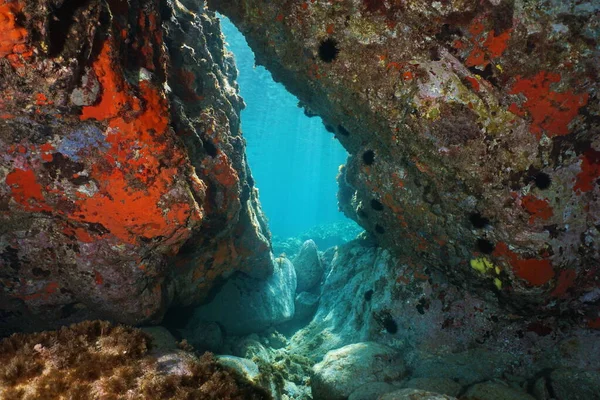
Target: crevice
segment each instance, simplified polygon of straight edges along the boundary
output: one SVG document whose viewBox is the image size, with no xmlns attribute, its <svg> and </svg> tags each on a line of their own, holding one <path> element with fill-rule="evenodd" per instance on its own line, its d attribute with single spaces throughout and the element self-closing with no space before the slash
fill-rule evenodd
<svg viewBox="0 0 600 400">
<path fill-rule="evenodd" d="M 72 26 L 77 22 L 75 15 L 79 10 L 88 6 L 91 2 L 91 0 L 66 0 L 52 9 L 52 13 L 49 24 L 49 50 L 48 55 L 52 58 L 56 57 L 62 53 L 70 33 Z"/>
</svg>

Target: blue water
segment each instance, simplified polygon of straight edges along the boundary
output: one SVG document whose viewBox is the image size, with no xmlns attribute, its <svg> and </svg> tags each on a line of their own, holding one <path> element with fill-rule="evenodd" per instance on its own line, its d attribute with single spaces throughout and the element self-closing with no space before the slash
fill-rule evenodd
<svg viewBox="0 0 600 400">
<path fill-rule="evenodd" d="M 298 106 L 298 99 L 289 93 L 281 84 L 274 82 L 269 72 L 260 66 L 255 67 L 254 55 L 243 36 L 227 18 L 221 17 L 222 29 L 228 43 L 227 48 L 234 53 L 239 72 L 238 80 L 242 96 L 247 105 L 241 116 L 243 134 L 247 142 L 247 157 L 257 186 L 260 192 L 260 199 L 272 233 L 280 238 L 297 236 L 315 226 L 348 220 L 338 210 L 336 197 L 337 189 L 336 176 L 340 165 L 346 162 L 347 152 L 331 134 L 325 130 L 322 120 L 318 117 L 308 118 Z"/>
</svg>

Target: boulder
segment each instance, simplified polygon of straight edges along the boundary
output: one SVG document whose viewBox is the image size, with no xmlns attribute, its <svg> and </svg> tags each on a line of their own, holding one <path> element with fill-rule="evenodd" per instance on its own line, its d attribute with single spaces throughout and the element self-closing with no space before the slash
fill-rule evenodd
<svg viewBox="0 0 600 400">
<path fill-rule="evenodd" d="M 167 350 L 177 350 L 177 341 L 175 337 L 171 334 L 169 330 L 161 326 L 153 326 L 151 327 L 144 327 L 138 328 L 143 332 L 149 335 L 152 339 L 151 344 L 152 351 L 156 350 L 160 351 Z"/>
<path fill-rule="evenodd" d="M 353 344 L 328 352 L 320 363 L 316 364 L 312 369 L 314 374 L 311 380 L 312 393 L 315 400 L 344 400 L 360 387 L 370 382 L 399 381 L 404 377 L 406 370 L 401 354 L 386 346 L 373 342 L 366 342 Z"/>
<path fill-rule="evenodd" d="M 86 319 L 103 318 L 134 325 L 159 323 L 170 304 L 198 305 L 223 276 L 239 269 L 259 278 L 271 274 L 269 233 L 245 158 L 239 120 L 242 104 L 230 55 L 226 53 L 215 12 L 205 10 L 205 2 L 169 3 L 153 0 L 141 0 L 125 8 L 118 2 L 51 3 L 45 0 L 18 0 L 0 3 L 0 201 L 2 230 L 0 234 L 0 265 L 2 284 L 0 295 L 0 337 L 16 331 L 39 331 Z"/>
<path fill-rule="evenodd" d="M 550 375 L 550 386 L 554 395 L 557 400 L 600 400 L 600 371 L 596 370 L 583 370 L 562 368 L 552 371 Z"/>
<path fill-rule="evenodd" d="M 375 400 L 379 399 L 381 395 L 394 391 L 398 388 L 397 387 L 385 382 L 371 382 L 361 386 L 352 392 L 352 393 L 348 398 L 348 400 Z"/>
<path fill-rule="evenodd" d="M 246 36 L 258 60 L 312 113 L 319 115 L 350 155 L 339 176 L 338 207 L 377 239 L 382 246 L 405 258 L 395 268 L 414 261 L 427 270 L 439 270 L 465 285 L 469 292 L 484 296 L 491 292 L 522 313 L 527 315 L 584 314 L 597 316 L 597 303 L 585 301 L 598 286 L 598 280 L 588 278 L 600 274 L 600 132 L 596 116 L 600 114 L 596 48 L 600 35 L 596 20 L 600 7 L 597 0 L 568 1 L 467 1 L 417 2 L 371 0 L 355 1 L 295 3 L 252 0 L 239 7 L 239 0 L 209 0 L 209 4 L 232 20 Z"/>
<path fill-rule="evenodd" d="M 313 240 L 306 240 L 303 244 L 297 256 L 293 259 L 293 263 L 296 273 L 298 281 L 297 292 L 307 291 L 319 283 L 323 274 L 323 267 L 318 252 L 317 246 Z"/>
<path fill-rule="evenodd" d="M 201 353 L 208 351 L 215 353 L 220 353 L 223 345 L 223 333 L 221 328 L 218 323 L 214 322 L 205 321 L 198 319 L 192 319 L 185 329 L 180 330 L 180 333 L 197 352 Z"/>
<path fill-rule="evenodd" d="M 289 260 L 280 257 L 274 260 L 274 273 L 264 280 L 248 276 L 242 273 L 236 275 L 227 280 L 224 285 L 220 288 L 211 302 L 197 308 L 193 314 L 191 321 L 208 321 L 217 322 L 223 329 L 226 335 L 232 335 L 239 336 L 261 331 L 291 319 L 294 314 L 294 301 L 296 289 L 296 276 L 293 265 Z"/>
<path fill-rule="evenodd" d="M 494 382 L 485 382 L 483 383 L 479 383 L 471 386 L 461 398 L 468 400 L 537 400 L 533 396 L 523 391 L 510 386 L 504 383 Z"/>
<path fill-rule="evenodd" d="M 412 389 L 404 389 L 397 391 L 391 392 L 383 395 L 377 400 L 456 400 L 456 398 L 442 394 L 439 394 L 416 389 Z"/>
<path fill-rule="evenodd" d="M 294 320 L 306 320 L 313 316 L 317 309 L 319 302 L 319 295 L 314 294 L 309 292 L 302 292 L 296 295 L 295 302 L 295 313 Z"/>
<path fill-rule="evenodd" d="M 248 359 L 229 355 L 221 355 L 216 357 L 216 360 L 219 364 L 232 369 L 249 381 L 253 382 L 257 382 L 259 377 L 260 373 L 258 366 L 252 361 Z"/>
<path fill-rule="evenodd" d="M 462 387 L 460 384 L 453 380 L 448 378 L 427 378 L 415 378 L 411 379 L 404 384 L 405 388 L 410 388 L 422 390 L 457 397 L 461 391 Z"/>
</svg>

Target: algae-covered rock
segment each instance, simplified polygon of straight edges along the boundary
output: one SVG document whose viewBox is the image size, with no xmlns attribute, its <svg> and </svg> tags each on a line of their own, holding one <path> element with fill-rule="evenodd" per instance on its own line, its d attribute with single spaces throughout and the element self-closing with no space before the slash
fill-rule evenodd
<svg viewBox="0 0 600 400">
<path fill-rule="evenodd" d="M 352 393 L 348 398 L 348 400 L 375 400 L 379 399 L 381 395 L 394 391 L 398 388 L 397 387 L 385 382 L 371 382 L 363 385 L 356 389 Z"/>
<path fill-rule="evenodd" d="M 123 6 L 120 2 L 88 1 L 13 0 L 0 2 L 0 203 L 2 229 L 0 233 L 0 337 L 16 331 L 34 331 L 100 317 L 131 324 L 157 323 L 171 304 L 192 305 L 204 300 L 217 280 L 239 269 L 260 278 L 272 272 L 269 248 L 269 234 L 246 161 L 238 116 L 244 104 L 239 96 L 231 56 L 226 54 L 216 14 L 206 10 L 204 2 L 183 2 L 142 0 Z"/>
<path fill-rule="evenodd" d="M 244 34 L 255 53 L 257 64 L 263 65 L 312 113 L 320 116 L 351 155 L 340 174 L 339 207 L 377 239 L 380 244 L 403 258 L 398 265 L 416 263 L 428 269 L 437 269 L 468 288 L 470 293 L 498 296 L 516 312 L 527 315 L 584 314 L 593 327 L 598 325 L 598 303 L 585 301 L 599 286 L 600 262 L 600 138 L 597 55 L 599 3 L 594 0 L 574 2 L 536 0 L 452 1 L 431 2 L 378 0 L 297 1 L 246 0 L 209 0 L 210 5 L 229 17 Z"/>
<path fill-rule="evenodd" d="M 511 387 L 504 383 L 494 382 L 485 382 L 483 383 L 479 383 L 471 386 L 461 398 L 468 400 L 535 400 L 535 397 L 521 390 Z"/>
<path fill-rule="evenodd" d="M 462 386 L 454 380 L 447 378 L 424 377 L 424 378 L 412 378 L 403 385 L 407 388 L 412 388 L 446 395 L 456 397 L 461 392 Z"/>
<path fill-rule="evenodd" d="M 59 330 L 26 335 L 16 334 L 0 341 L 0 399 L 42 398 L 62 398 L 93 399 L 100 398 L 129 399 L 162 399 L 166 400 L 211 398 L 248 400 L 271 399 L 264 391 L 218 364 L 209 352 L 200 358 L 180 350 L 150 352 L 152 345 L 150 337 L 138 329 L 112 325 L 107 322 L 94 321 L 79 323 Z"/>
<path fill-rule="evenodd" d="M 401 354 L 386 346 L 373 342 L 366 342 L 348 345 L 339 349 L 328 352 L 320 363 L 316 364 L 313 368 L 314 375 L 311 381 L 312 394 L 315 400 L 341 400 L 345 399 L 361 386 L 370 382 L 397 381 L 402 379 L 406 372 L 405 366 Z"/>
<path fill-rule="evenodd" d="M 323 267 L 318 252 L 317 246 L 313 240 L 305 241 L 300 250 L 298 255 L 293 259 L 293 263 L 296 273 L 298 281 L 297 289 L 298 293 L 309 290 L 319 283 L 323 274 Z"/>
<path fill-rule="evenodd" d="M 209 321 L 218 322 L 227 335 L 243 335 L 262 331 L 270 327 L 290 320 L 294 314 L 294 303 L 296 288 L 296 275 L 292 263 L 284 258 L 277 258 L 274 262 L 274 273 L 265 280 L 251 277 L 242 273 L 230 278 L 219 290 L 211 302 L 197 308 L 194 312 L 190 326 L 194 326 L 194 321 Z"/>
<path fill-rule="evenodd" d="M 402 389 L 400 390 L 385 394 L 381 396 L 378 400 L 456 400 L 456 398 L 442 394 L 435 393 L 416 389 Z"/>
<path fill-rule="evenodd" d="M 563 368 L 551 372 L 549 380 L 549 386 L 557 400 L 596 400 L 600 399 L 600 371 L 596 370 L 589 370 L 569 369 Z"/>
</svg>

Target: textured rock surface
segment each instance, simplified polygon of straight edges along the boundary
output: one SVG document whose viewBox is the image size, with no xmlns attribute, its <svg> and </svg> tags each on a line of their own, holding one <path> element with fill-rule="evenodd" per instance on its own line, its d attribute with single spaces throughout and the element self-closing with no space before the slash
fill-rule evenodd
<svg viewBox="0 0 600 400">
<path fill-rule="evenodd" d="M 398 391 L 397 391 L 386 394 L 380 397 L 379 400 L 455 400 L 456 398 L 441 394 L 414 389 L 403 389 Z"/>
<path fill-rule="evenodd" d="M 293 260 L 293 264 L 296 272 L 298 283 L 297 289 L 298 293 L 310 290 L 320 282 L 323 274 L 323 267 L 318 252 L 317 246 L 313 240 L 308 240 L 303 243 L 297 256 Z"/>
<path fill-rule="evenodd" d="M 203 12 L 204 2 L 112 1 L 65 2 L 52 0 L 18 1 L 0 0 L 0 208 L 3 227 L 0 236 L 0 335 L 17 330 L 42 329 L 96 316 L 133 324 L 159 321 L 169 304 L 193 304 L 203 300 L 217 279 L 236 270 L 263 277 L 273 271 L 269 251 L 269 236 L 244 158 L 244 143 L 239 130 L 239 112 L 243 104 L 238 95 L 232 61 L 225 53 L 215 14 Z"/>
<path fill-rule="evenodd" d="M 411 379 L 404 384 L 405 387 L 428 391 L 446 395 L 456 397 L 458 396 L 462 388 L 460 384 L 451 379 L 447 378 L 438 378 L 431 377 L 427 378 L 415 378 Z"/>
<path fill-rule="evenodd" d="M 351 395 L 348 398 L 348 400 L 377 400 L 381 395 L 398 390 L 395 386 L 385 382 L 371 382 L 361 386 L 357 389 L 353 391 Z"/>
<path fill-rule="evenodd" d="M 319 296 L 315 294 L 307 292 L 301 292 L 296 296 L 295 301 L 295 313 L 294 318 L 298 320 L 305 320 L 313 316 L 317 309 L 319 301 Z"/>
<path fill-rule="evenodd" d="M 312 321 L 292 337 L 290 346 L 294 351 L 318 362 L 328 351 L 359 342 L 372 341 L 384 344 L 402 353 L 412 378 L 444 378 L 456 380 L 462 387 L 493 379 L 503 379 L 507 373 L 535 380 L 541 372 L 559 368 L 600 369 L 599 359 L 595 356 L 600 350 L 600 337 L 597 331 L 575 329 L 559 318 L 525 318 L 506 314 L 494 298 L 484 299 L 474 296 L 467 288 L 454 286 L 440 273 L 433 271 L 425 278 L 408 265 L 402 264 L 385 249 L 369 246 L 369 242 L 357 241 L 338 247 L 323 286 L 318 309 Z M 390 273 L 401 272 L 395 281 L 390 278 Z M 408 285 L 405 281 L 405 277 L 413 278 Z"/>
<path fill-rule="evenodd" d="M 195 309 L 190 325 L 192 328 L 196 322 L 214 321 L 224 328 L 225 334 L 239 336 L 262 331 L 270 327 L 290 320 L 294 314 L 294 304 L 296 285 L 296 277 L 293 265 L 290 261 L 284 258 L 277 258 L 275 262 L 276 266 L 272 275 L 265 280 L 250 277 L 242 273 L 229 279 L 219 290 L 212 301 Z"/>
<path fill-rule="evenodd" d="M 536 398 L 520 390 L 508 386 L 504 384 L 493 382 L 486 382 L 474 385 L 468 389 L 466 393 L 461 398 L 468 400 L 472 399 L 475 400 L 534 400 Z"/>
<path fill-rule="evenodd" d="M 320 363 L 313 367 L 314 375 L 311 380 L 312 395 L 315 400 L 344 400 L 356 390 L 363 385 L 370 382 L 397 381 L 401 380 L 406 373 L 402 355 L 391 348 L 374 342 L 364 342 L 350 345 L 328 352 Z"/>
<path fill-rule="evenodd" d="M 600 399 L 600 370 L 595 370 L 558 369 L 550 374 L 550 386 L 555 397 L 559 400 L 596 400 Z"/>
<path fill-rule="evenodd" d="M 599 5 L 597 1 L 566 2 L 537 0 L 533 1 L 437 2 L 362 0 L 320 1 L 212 0 L 208 3 L 231 18 L 246 36 L 260 64 L 264 65 L 313 113 L 321 115 L 351 155 L 341 177 L 340 204 L 351 217 L 416 269 L 437 268 L 475 291 L 493 291 L 518 313 L 554 312 L 567 309 L 585 314 L 590 325 L 598 326 L 597 303 L 584 300 L 599 285 L 600 237 L 600 150 L 597 54 Z"/>
</svg>

